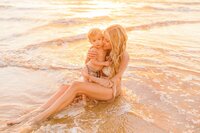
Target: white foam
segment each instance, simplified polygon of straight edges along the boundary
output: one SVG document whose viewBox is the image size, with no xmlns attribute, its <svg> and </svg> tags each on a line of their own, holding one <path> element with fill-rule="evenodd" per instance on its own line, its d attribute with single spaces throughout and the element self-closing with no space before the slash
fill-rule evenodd
<svg viewBox="0 0 200 133">
<path fill-rule="evenodd" d="M 69 130 L 66 130 L 70 133 L 86 133 L 86 131 L 85 131 L 79 127 L 72 127 L 74 128 L 70 128 Z"/>
<path fill-rule="evenodd" d="M 85 110 L 84 106 L 81 102 L 77 102 L 79 103 L 74 104 L 71 106 L 69 106 L 69 107 L 58 114 L 53 117 L 55 118 L 59 118 L 57 119 L 63 118 L 67 116 L 75 117 L 76 116 L 84 112 L 85 112 Z"/>
<path fill-rule="evenodd" d="M 66 124 L 57 124 L 51 125 L 49 124 L 45 126 L 41 126 L 36 132 L 37 133 L 45 132 L 46 133 L 66 133 L 67 129 L 66 128 Z"/>
<path fill-rule="evenodd" d="M 6 63 L 0 60 L 0 67 L 5 67 L 6 65 Z"/>
</svg>

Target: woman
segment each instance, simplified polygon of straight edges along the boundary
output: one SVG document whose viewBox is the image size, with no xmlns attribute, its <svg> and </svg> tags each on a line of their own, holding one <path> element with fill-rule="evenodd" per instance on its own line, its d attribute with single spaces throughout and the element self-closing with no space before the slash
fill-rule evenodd
<svg viewBox="0 0 200 133">
<path fill-rule="evenodd" d="M 107 78 L 102 77 L 100 78 L 93 77 L 84 73 L 83 73 L 85 76 L 93 81 L 93 83 L 77 81 L 75 81 L 70 85 L 65 85 L 61 86 L 60 90 L 55 93 L 49 100 L 36 111 L 35 111 L 37 115 L 29 122 L 29 127 L 23 129 L 25 130 L 31 127 L 30 125 L 43 121 L 51 115 L 56 113 L 60 111 L 72 102 L 75 97 L 80 94 L 84 94 L 87 96 L 97 100 L 104 100 L 108 101 L 112 100 L 116 97 L 114 96 L 119 96 L 121 92 L 121 78 L 127 66 L 129 58 L 129 56 L 125 49 L 126 49 L 127 35 L 124 28 L 122 26 L 118 25 L 113 25 L 109 27 L 104 31 L 104 39 L 103 41 L 105 50 L 108 50 L 108 54 L 112 60 L 112 64 L 108 67 L 104 69 L 103 70 L 104 76 L 107 76 Z M 24 116 L 23 116 L 17 120 L 9 122 L 8 124 L 14 124 L 19 123 L 24 119 L 31 115 L 31 113 Z M 88 57 L 89 59 L 94 58 L 95 58 L 95 53 L 89 51 Z M 106 83 L 108 87 L 104 87 L 105 85 Z M 100 85 L 104 83 L 104 86 Z M 85 60 L 88 61 L 88 59 Z"/>
</svg>

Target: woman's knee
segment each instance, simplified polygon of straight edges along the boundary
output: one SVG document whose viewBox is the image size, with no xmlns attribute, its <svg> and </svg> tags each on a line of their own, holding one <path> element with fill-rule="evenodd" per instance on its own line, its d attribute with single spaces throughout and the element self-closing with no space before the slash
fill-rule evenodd
<svg viewBox="0 0 200 133">
<path fill-rule="evenodd" d="M 79 86 L 81 82 L 79 81 L 73 81 L 71 85 L 73 87 L 78 87 Z"/>
<path fill-rule="evenodd" d="M 61 84 L 60 90 L 62 91 L 66 91 L 68 89 L 69 85 L 63 84 L 62 86 Z"/>
<path fill-rule="evenodd" d="M 71 88 L 71 90 L 75 91 L 73 92 L 78 92 L 79 87 L 80 89 L 81 83 L 80 81 L 73 81 L 70 88 Z"/>
</svg>

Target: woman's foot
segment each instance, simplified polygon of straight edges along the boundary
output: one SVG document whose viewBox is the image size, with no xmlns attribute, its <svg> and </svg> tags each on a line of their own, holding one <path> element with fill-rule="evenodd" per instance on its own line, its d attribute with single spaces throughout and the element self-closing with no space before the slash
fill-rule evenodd
<svg viewBox="0 0 200 133">
<path fill-rule="evenodd" d="M 21 123 L 22 121 L 22 119 L 18 118 L 14 120 L 12 120 L 7 122 L 7 125 L 10 126 Z"/>
<path fill-rule="evenodd" d="M 43 111 L 44 111 L 44 109 L 40 108 L 38 109 L 37 109 L 29 113 L 22 116 L 21 117 L 14 120 L 8 121 L 7 124 L 8 126 L 12 126 L 13 125 L 18 124 L 27 119 L 34 116 Z"/>
</svg>

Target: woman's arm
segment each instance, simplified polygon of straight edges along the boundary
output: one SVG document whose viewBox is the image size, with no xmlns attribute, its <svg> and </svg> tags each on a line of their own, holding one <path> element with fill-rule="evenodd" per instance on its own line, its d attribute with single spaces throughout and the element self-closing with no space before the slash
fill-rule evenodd
<svg viewBox="0 0 200 133">
<path fill-rule="evenodd" d="M 87 63 L 90 59 L 87 55 L 86 61 L 85 59 L 85 64 L 87 64 Z"/>
<path fill-rule="evenodd" d="M 118 73 L 112 78 L 116 78 L 115 77 L 121 78 L 128 65 L 129 59 L 129 54 L 125 51 L 123 55 L 123 56 L 119 69 Z"/>
<path fill-rule="evenodd" d="M 91 60 L 94 65 L 103 66 L 109 66 L 111 64 L 110 61 L 98 61 L 95 59 L 91 59 Z"/>
<path fill-rule="evenodd" d="M 92 49 L 94 47 L 90 47 L 88 51 L 86 61 L 85 59 L 85 64 L 91 59 L 95 59 L 97 54 L 97 52 Z"/>
</svg>

